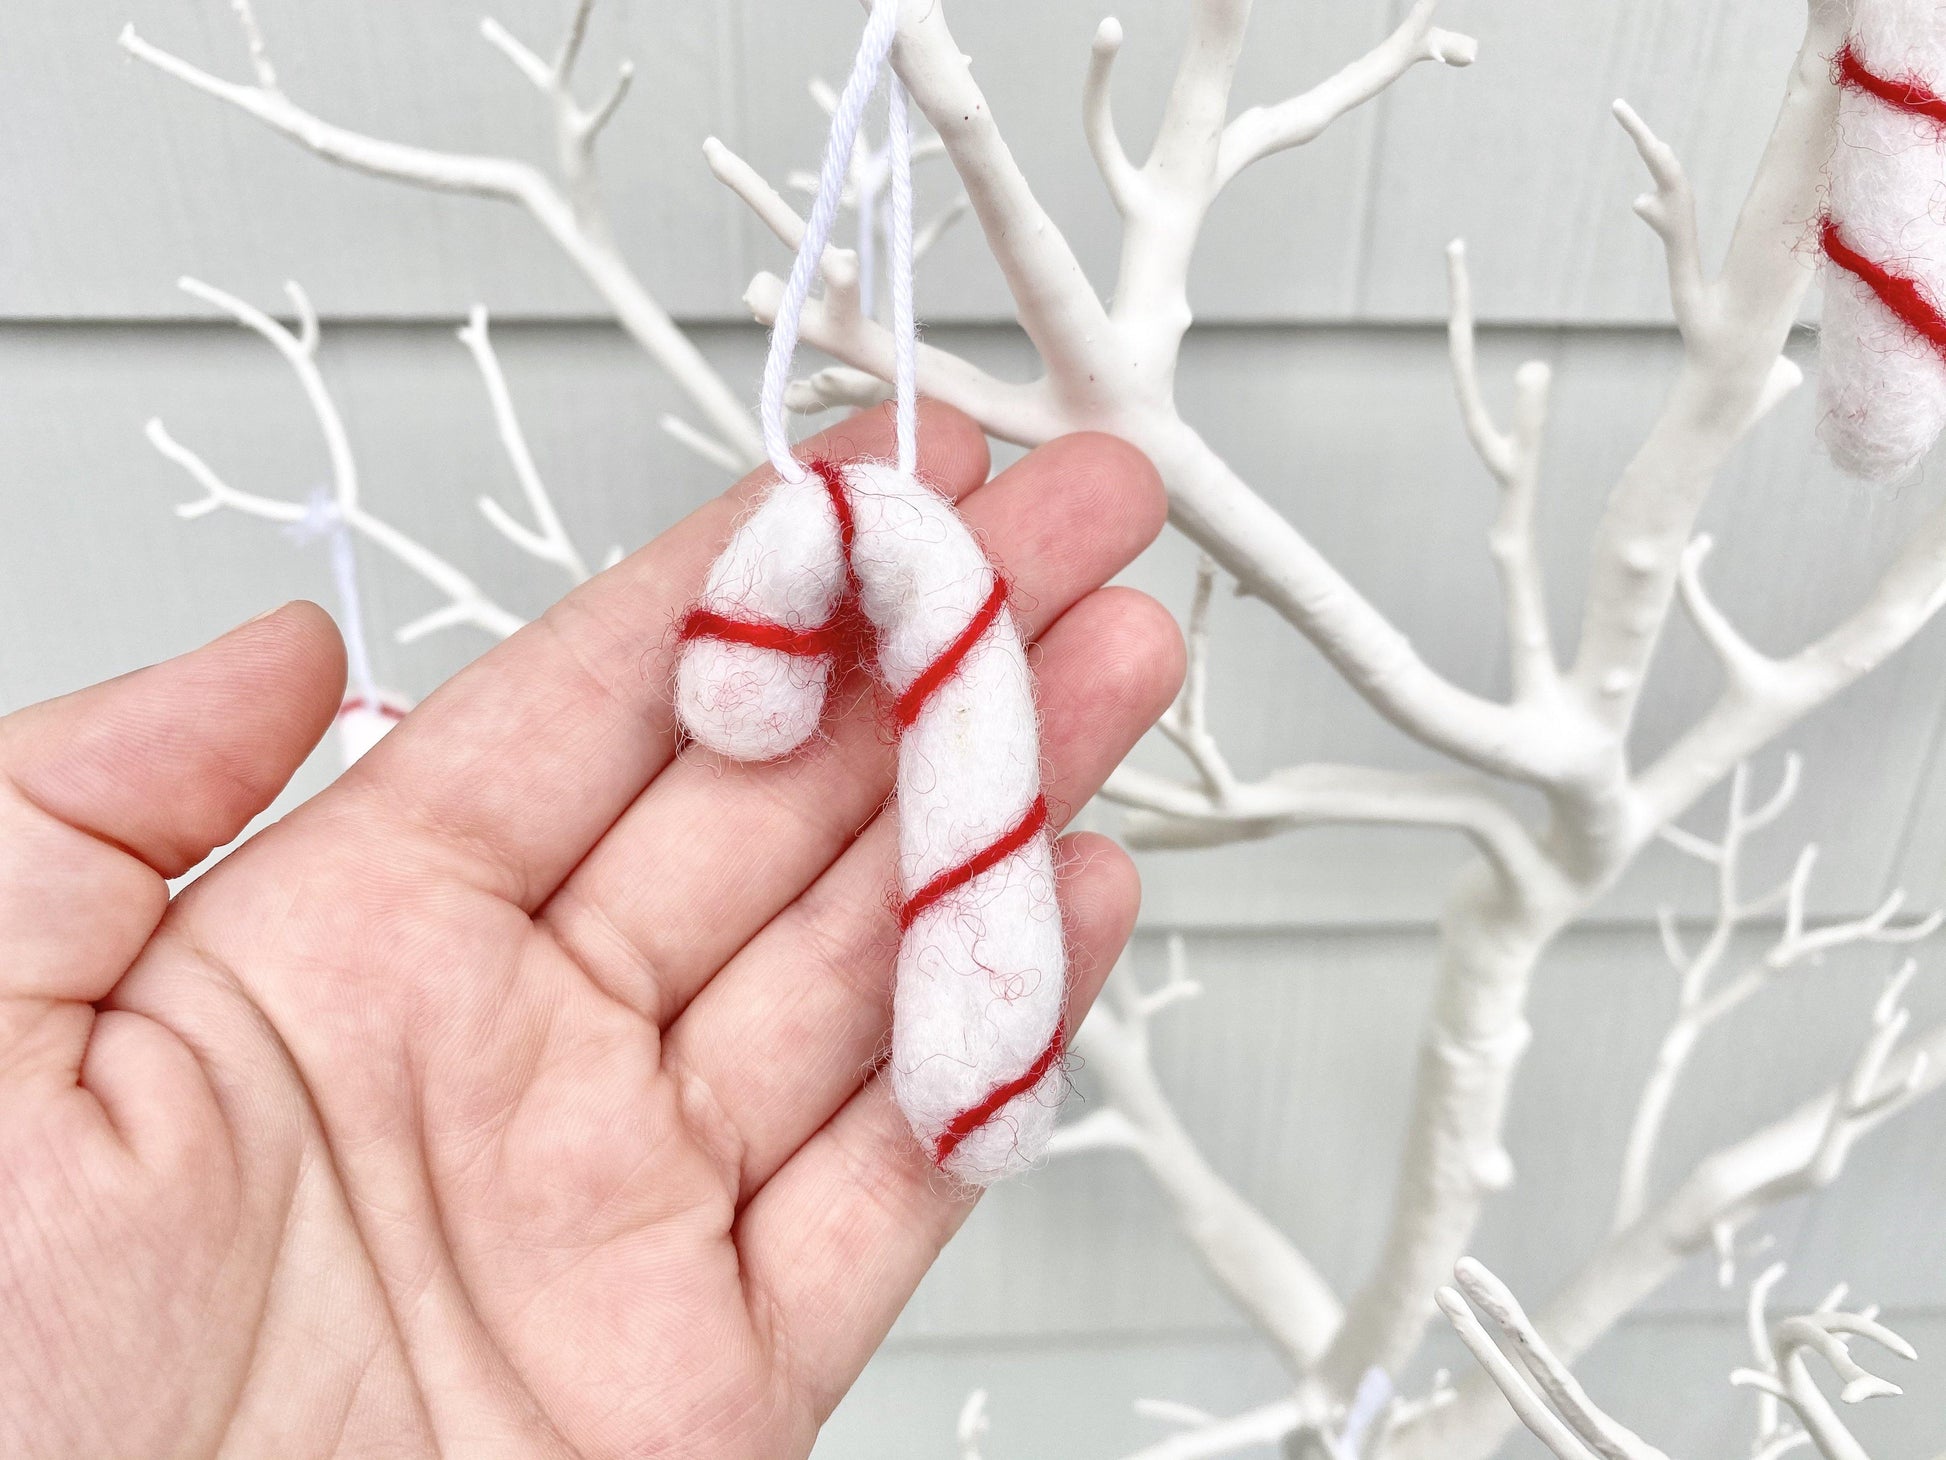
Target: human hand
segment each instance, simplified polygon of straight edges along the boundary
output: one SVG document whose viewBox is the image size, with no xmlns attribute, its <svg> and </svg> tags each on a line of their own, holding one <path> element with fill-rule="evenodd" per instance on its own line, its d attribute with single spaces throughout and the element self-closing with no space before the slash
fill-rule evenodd
<svg viewBox="0 0 1946 1460">
<path fill-rule="evenodd" d="M 862 697 L 808 750 L 781 763 L 739 766 L 678 745 L 669 687 L 676 618 L 766 471 L 709 504 L 452 679 L 341 779 L 169 900 L 166 886 L 264 809 L 331 723 L 343 685 L 342 649 L 326 614 L 293 604 L 184 657 L 0 719 L 0 1452 L 11 1457 L 362 1456 L 550 1457 L 802 1455 L 973 1200 L 930 1168 L 871 1068 L 888 1030 L 894 950 L 891 748 Z M 1100 435 L 1057 440 L 987 483 L 985 440 L 965 418 L 930 405 L 922 415 L 922 469 L 955 496 L 1013 582 L 1022 630 L 1036 639 L 1050 806 L 1078 808 L 1173 696 L 1183 661 L 1172 619 L 1149 598 L 1099 586 L 1155 536 L 1165 510 L 1154 471 L 1129 447 Z M 1113 843 L 1084 834 L 1060 842 L 1061 893 L 1072 954 L 1071 1024 L 1090 1002 L 1133 924 L 1137 879 Z M 851 420 L 810 447 L 840 457 L 888 450 L 883 411 Z"/>
</svg>

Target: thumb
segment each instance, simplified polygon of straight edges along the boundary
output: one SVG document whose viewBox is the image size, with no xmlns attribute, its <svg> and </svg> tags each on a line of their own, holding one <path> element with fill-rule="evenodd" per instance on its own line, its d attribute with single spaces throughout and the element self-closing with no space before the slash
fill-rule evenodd
<svg viewBox="0 0 1946 1460">
<path fill-rule="evenodd" d="M 63 1005 L 92 1003 L 106 996 L 151 935 L 168 903 L 166 879 L 182 874 L 237 834 L 272 801 L 331 723 L 345 683 L 343 649 L 331 618 L 315 604 L 295 603 L 245 624 L 199 650 L 0 719 L 0 1069 L 50 1055 L 71 1069 L 73 1020 L 45 1017 Z"/>
</svg>

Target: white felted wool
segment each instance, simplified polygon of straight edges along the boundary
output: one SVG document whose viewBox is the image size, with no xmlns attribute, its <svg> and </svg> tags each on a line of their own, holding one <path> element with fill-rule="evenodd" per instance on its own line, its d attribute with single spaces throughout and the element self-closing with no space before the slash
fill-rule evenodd
<svg viewBox="0 0 1946 1460">
<path fill-rule="evenodd" d="M 898 956 L 890 1075 L 893 1094 L 917 1136 L 943 1171 L 983 1186 L 1030 1165 L 1044 1150 L 1065 1085 L 1061 1063 L 1066 961 L 1040 783 L 1038 724 L 1025 652 L 992 567 L 950 503 L 893 465 L 855 462 L 841 469 L 853 534 L 849 562 L 861 609 L 874 626 L 878 668 L 901 728 L 897 786 L 900 905 L 908 910 Z M 697 740 L 742 759 L 766 759 L 792 750 L 816 730 L 832 661 L 813 632 L 794 648 L 766 648 L 734 640 L 779 626 L 815 632 L 839 612 L 848 583 L 842 533 L 830 486 L 814 472 L 804 482 L 783 484 L 738 530 L 711 573 L 701 607 L 714 623 L 689 616 L 678 672 L 678 708 Z"/>
<path fill-rule="evenodd" d="M 1887 480 L 1913 467 L 1946 425 L 1946 368 L 1937 346 L 1900 318 L 1859 274 L 1829 260 L 1825 266 L 1820 379 L 1820 436 L 1838 466 L 1868 480 Z M 1849 247 L 1895 275 L 1911 280 L 1936 310 L 1946 303 L 1946 129 L 1940 121 L 1889 101 L 1847 74 L 1840 57 L 1841 95 L 1836 146 L 1830 170 L 1829 220 Z M 1847 52 L 1865 72 L 1899 87 L 1939 95 L 1946 82 L 1946 12 L 1932 0 L 1857 0 Z"/>
<path fill-rule="evenodd" d="M 845 588 L 845 564 L 833 506 L 819 477 L 808 473 L 802 482 L 780 482 L 738 528 L 712 568 L 698 606 L 729 620 L 813 630 L 827 623 Z M 794 751 L 817 730 L 833 660 L 712 637 L 686 635 L 677 664 L 677 708 L 683 724 L 700 744 L 738 760 L 771 760 Z"/>
<path fill-rule="evenodd" d="M 1065 953 L 1048 835 L 1040 834 L 918 914 L 901 941 L 890 1068 L 894 1096 L 918 1137 L 934 1152 L 954 1121 L 1042 1062 L 1040 1079 L 958 1137 L 941 1167 L 969 1184 L 986 1185 L 1029 1166 L 1044 1150 L 1065 1085 L 1057 1048 L 1065 1002 Z M 898 784 L 901 890 L 906 899 L 1004 837 L 1027 817 L 1041 796 L 1038 722 L 1024 649 L 1010 612 L 1004 608 L 951 675 L 927 697 L 900 739 Z M 995 573 L 951 505 L 889 464 L 863 463 L 848 467 L 856 532 L 853 555 L 863 608 L 878 632 L 878 665 L 891 693 L 902 696 L 968 629 L 994 589 Z"/>
</svg>

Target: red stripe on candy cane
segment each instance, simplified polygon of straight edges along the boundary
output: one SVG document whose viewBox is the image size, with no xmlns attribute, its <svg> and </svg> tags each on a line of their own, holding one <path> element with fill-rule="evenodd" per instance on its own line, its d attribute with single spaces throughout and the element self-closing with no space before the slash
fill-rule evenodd
<svg viewBox="0 0 1946 1460">
<path fill-rule="evenodd" d="M 1862 281 L 1888 310 L 1946 361 L 1946 318 L 1927 296 L 1916 280 L 1888 268 L 1855 249 L 1845 240 L 1839 227 L 1831 218 L 1825 217 L 1821 230 L 1822 249 L 1833 263 Z"/>
<path fill-rule="evenodd" d="M 1882 305 L 1942 357 L 1946 359 L 1946 320 L 1916 279 L 1890 268 L 1850 245 L 1839 226 L 1828 214 L 1821 223 L 1821 248 L 1832 263 L 1865 283 Z M 1946 102 L 1916 77 L 1888 78 L 1871 71 L 1848 41 L 1835 58 L 1838 83 L 1847 89 L 1870 96 L 1892 108 L 1946 126 Z"/>
<path fill-rule="evenodd" d="M 845 644 L 845 635 L 831 623 L 801 629 L 772 621 L 738 619 L 699 607 L 691 610 L 683 619 L 679 637 L 684 642 L 705 638 L 749 645 L 799 657 L 816 657 L 837 653 Z"/>
<path fill-rule="evenodd" d="M 909 929 L 918 917 L 949 894 L 1029 845 L 1048 826 L 1049 814 L 1045 796 L 1039 796 L 1014 826 L 976 853 L 935 876 L 903 903 L 899 915 L 901 930 Z"/>
<path fill-rule="evenodd" d="M 948 681 L 996 621 L 1007 600 L 1010 587 L 997 573 L 987 597 L 960 635 L 919 675 L 897 701 L 893 710 L 893 720 L 900 730 L 908 728 L 915 722 L 927 701 Z"/>
<path fill-rule="evenodd" d="M 954 1117 L 934 1143 L 933 1157 L 934 1165 L 942 1168 L 962 1142 L 993 1119 L 1013 1100 L 1036 1089 L 1049 1072 L 1060 1062 L 1065 1052 L 1065 1028 L 1058 1025 L 1049 1043 L 1024 1073 L 994 1090 L 979 1103 Z"/>
<path fill-rule="evenodd" d="M 1912 77 L 1893 79 L 1880 76 L 1866 66 L 1848 41 L 1836 57 L 1836 73 L 1839 86 L 1872 96 L 1894 108 L 1946 125 L 1946 100 L 1935 94 L 1919 79 Z"/>
</svg>

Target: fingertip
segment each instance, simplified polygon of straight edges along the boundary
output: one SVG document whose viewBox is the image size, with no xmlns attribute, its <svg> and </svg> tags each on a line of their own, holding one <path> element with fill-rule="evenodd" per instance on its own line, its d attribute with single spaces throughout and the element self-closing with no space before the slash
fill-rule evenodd
<svg viewBox="0 0 1946 1460">
<path fill-rule="evenodd" d="M 1057 868 L 1066 917 L 1070 962 L 1069 1022 L 1076 1025 L 1101 989 L 1134 929 L 1141 898 L 1141 875 L 1129 853 L 1111 838 L 1090 831 L 1063 835 L 1056 844 Z"/>
<path fill-rule="evenodd" d="M 250 620 L 198 649 L 87 689 L 19 711 L 7 721 L 9 774 L 47 814 L 129 848 L 161 876 L 176 877 L 239 833 L 275 796 L 329 727 L 340 704 L 344 682 L 344 649 L 330 616 L 315 604 L 293 603 Z"/>
<path fill-rule="evenodd" d="M 1098 590 L 1109 602 L 1115 615 L 1116 635 L 1122 646 L 1125 692 L 1130 702 L 1154 710 L 1151 719 L 1159 717 L 1180 691 L 1187 669 L 1187 650 L 1181 627 L 1174 615 L 1156 599 L 1141 590 L 1118 585 Z"/>
<path fill-rule="evenodd" d="M 247 640 L 264 656 L 267 665 L 292 684 L 312 688 L 316 701 L 327 706 L 334 716 L 343 693 L 347 664 L 346 647 L 334 617 L 314 600 L 293 600 L 252 618 L 223 636 L 223 640 Z"/>
<path fill-rule="evenodd" d="M 1082 431 L 1059 437 L 1036 450 L 1029 459 L 1040 458 L 1058 475 L 1065 489 L 1086 496 L 1090 508 L 1120 522 L 1137 551 L 1156 540 L 1167 520 L 1168 499 L 1160 474 L 1146 454 L 1123 438 L 1101 431 Z"/>
<path fill-rule="evenodd" d="M 344 641 L 333 616 L 313 600 L 294 600 L 250 619 L 202 648 L 155 667 L 160 671 L 176 666 L 189 673 L 214 713 L 262 722 L 264 730 L 277 729 L 277 738 L 300 737 L 308 748 L 324 734 L 340 709 L 346 684 L 347 658 Z"/>
<path fill-rule="evenodd" d="M 921 473 L 956 499 L 986 482 L 991 470 L 991 448 L 985 431 L 967 414 L 942 402 L 923 398 L 918 404 L 918 436 Z"/>
<path fill-rule="evenodd" d="M 1180 628 L 1169 611 L 1149 595 L 1133 588 L 1114 586 L 1095 590 L 1064 615 L 1040 641 L 1042 657 L 1037 673 L 1067 677 L 1061 687 L 1063 704 L 1071 697 L 1080 719 L 1064 712 L 1048 737 L 1051 742 L 1064 739 L 1070 723 L 1092 736 L 1111 726 L 1133 726 L 1132 742 L 1166 710 L 1181 688 L 1186 668 L 1186 651 Z"/>
</svg>

